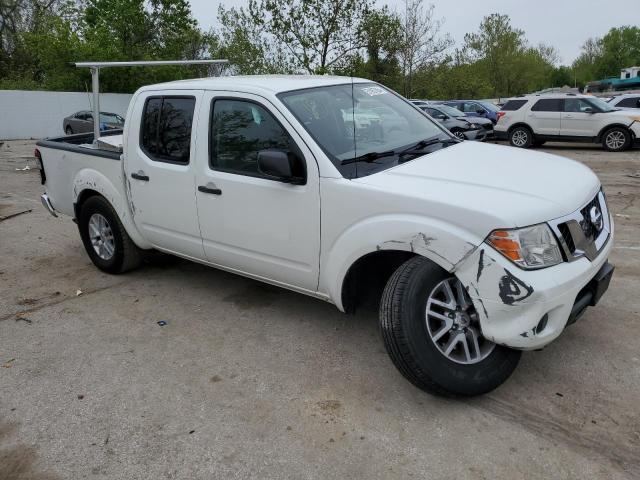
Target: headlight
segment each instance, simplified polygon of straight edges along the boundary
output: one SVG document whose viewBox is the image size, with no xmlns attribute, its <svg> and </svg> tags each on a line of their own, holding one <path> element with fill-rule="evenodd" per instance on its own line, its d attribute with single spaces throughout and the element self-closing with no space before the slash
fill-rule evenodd
<svg viewBox="0 0 640 480">
<path fill-rule="evenodd" d="M 507 258 L 523 269 L 538 269 L 552 266 L 562 262 L 562 256 L 554 235 L 546 223 L 518 229 L 495 230 L 487 237 L 486 242 L 492 246 Z"/>
<path fill-rule="evenodd" d="M 471 123 L 470 126 L 470 128 L 474 129 L 478 128 L 478 125 L 474 123 Z"/>
</svg>

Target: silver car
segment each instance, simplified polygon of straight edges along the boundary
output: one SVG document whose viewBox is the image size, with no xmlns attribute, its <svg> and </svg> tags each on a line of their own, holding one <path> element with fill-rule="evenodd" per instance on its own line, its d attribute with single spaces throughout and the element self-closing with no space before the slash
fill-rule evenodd
<svg viewBox="0 0 640 480">
<path fill-rule="evenodd" d="M 79 111 L 63 119 L 63 129 L 66 135 L 89 132 L 93 132 L 93 112 L 89 111 Z M 124 118 L 118 114 L 106 112 L 100 112 L 100 117 L 99 122 L 100 126 L 100 130 L 110 130 L 123 128 L 124 124 Z"/>
</svg>

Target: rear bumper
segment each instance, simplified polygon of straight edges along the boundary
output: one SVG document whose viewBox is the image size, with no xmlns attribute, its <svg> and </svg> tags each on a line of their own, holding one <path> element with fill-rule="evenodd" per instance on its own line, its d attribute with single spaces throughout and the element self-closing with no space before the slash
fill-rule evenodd
<svg viewBox="0 0 640 480">
<path fill-rule="evenodd" d="M 58 217 L 57 213 L 54 208 L 50 201 L 50 200 L 47 194 L 46 193 L 41 195 L 41 202 L 44 207 L 52 216 L 57 217 Z"/>
</svg>

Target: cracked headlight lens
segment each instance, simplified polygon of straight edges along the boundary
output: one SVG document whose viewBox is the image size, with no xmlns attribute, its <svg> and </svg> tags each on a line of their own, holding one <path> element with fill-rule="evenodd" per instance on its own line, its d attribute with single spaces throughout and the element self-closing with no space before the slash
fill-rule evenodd
<svg viewBox="0 0 640 480">
<path fill-rule="evenodd" d="M 552 266 L 562 262 L 562 256 L 556 240 L 551 230 L 546 223 L 518 229 L 493 230 L 487 238 L 486 242 L 515 264 L 524 269 L 538 269 Z"/>
</svg>

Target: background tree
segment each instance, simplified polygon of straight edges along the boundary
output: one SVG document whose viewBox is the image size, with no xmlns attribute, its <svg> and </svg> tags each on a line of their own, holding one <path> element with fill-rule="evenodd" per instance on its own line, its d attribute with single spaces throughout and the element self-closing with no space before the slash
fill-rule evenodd
<svg viewBox="0 0 640 480">
<path fill-rule="evenodd" d="M 425 5 L 423 0 L 405 0 L 402 21 L 402 31 L 404 36 L 399 53 L 403 76 L 403 94 L 407 97 L 412 97 L 414 92 L 413 78 L 417 71 L 433 67 L 444 59 L 444 53 L 453 43 L 449 35 L 439 35 L 444 20 L 434 18 L 434 4 Z"/>
<path fill-rule="evenodd" d="M 250 0 L 248 10 L 253 24 L 261 28 L 271 41 L 283 45 L 289 55 L 292 63 L 307 73 L 323 74 L 343 62 L 348 61 L 348 56 L 363 46 L 361 26 L 365 16 L 371 8 L 371 0 Z"/>
</svg>

